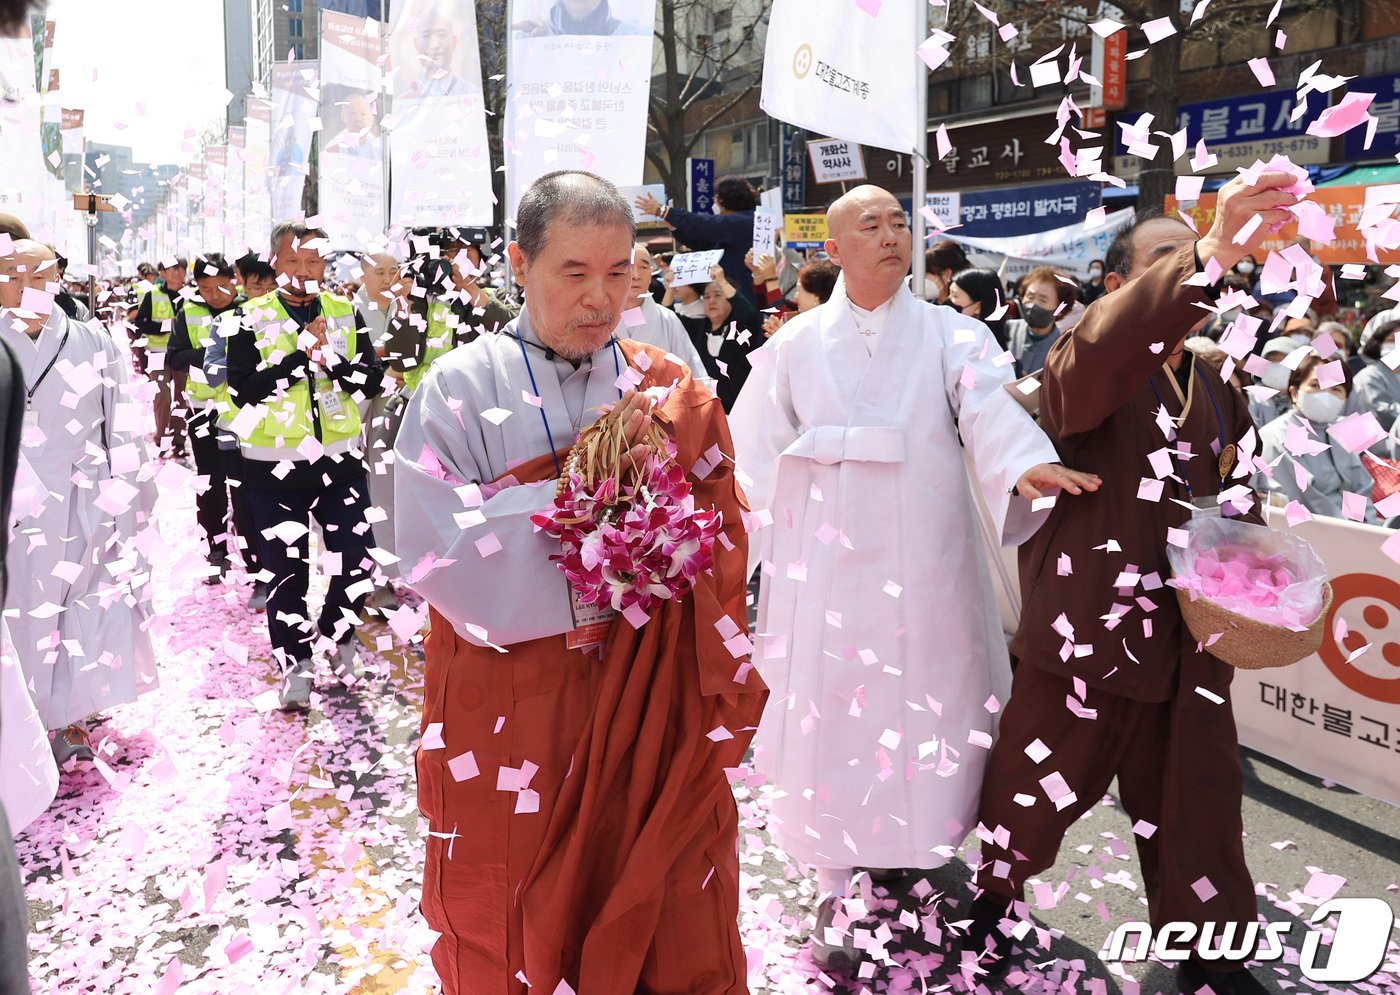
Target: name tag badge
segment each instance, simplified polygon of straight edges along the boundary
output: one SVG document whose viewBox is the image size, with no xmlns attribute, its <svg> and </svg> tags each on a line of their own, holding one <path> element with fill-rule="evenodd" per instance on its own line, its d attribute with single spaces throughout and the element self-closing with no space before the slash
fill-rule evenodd
<svg viewBox="0 0 1400 995">
<path fill-rule="evenodd" d="M 589 605 L 581 602 L 579 592 L 570 584 L 571 609 L 574 627 L 566 636 L 567 649 L 581 649 L 597 646 L 601 647 L 605 641 L 612 622 L 620 614 L 607 605 Z"/>
<path fill-rule="evenodd" d="M 1222 508 L 1215 496 L 1193 498 L 1191 502 L 1193 507 L 1192 514 L 1193 519 L 1216 518 L 1222 517 Z"/>
<path fill-rule="evenodd" d="M 333 352 L 348 358 L 348 337 L 345 331 L 333 331 L 328 333 L 327 338 L 327 343 Z"/>
<path fill-rule="evenodd" d="M 317 388 L 319 405 L 324 413 L 333 417 L 338 417 L 344 413 L 343 399 L 337 389 L 329 382 L 319 382 Z"/>
<path fill-rule="evenodd" d="M 30 429 L 37 429 L 39 425 L 39 416 L 37 410 L 26 406 L 23 418 L 23 428 L 27 430 Z"/>
</svg>

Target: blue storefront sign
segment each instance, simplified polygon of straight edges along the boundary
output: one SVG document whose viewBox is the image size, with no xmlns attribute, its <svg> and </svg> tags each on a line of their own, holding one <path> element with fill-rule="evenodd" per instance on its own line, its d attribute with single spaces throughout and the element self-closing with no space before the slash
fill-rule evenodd
<svg viewBox="0 0 1400 995">
<path fill-rule="evenodd" d="M 1376 95 L 1369 108 L 1370 113 L 1378 119 L 1376 135 L 1369 150 L 1364 147 L 1367 128 L 1363 124 L 1344 135 L 1344 159 L 1349 163 L 1371 160 L 1392 160 L 1400 150 L 1400 73 L 1386 76 L 1358 78 L 1347 84 L 1347 93 L 1372 93 Z"/>
<path fill-rule="evenodd" d="M 1267 160 L 1275 154 L 1286 154 L 1299 164 L 1327 162 L 1328 140 L 1306 135 L 1307 127 L 1328 104 L 1327 95 L 1314 92 L 1308 94 L 1306 111 L 1294 117 L 1297 93 L 1289 88 L 1256 94 L 1182 105 L 1178 112 L 1177 130 L 1185 128 L 1189 154 L 1193 154 L 1198 141 L 1204 140 L 1211 151 L 1220 158 L 1222 168 L 1235 161 L 1255 157 Z M 1120 156 L 1126 153 L 1121 128 L 1115 128 L 1115 153 Z M 1153 135 L 1154 144 L 1166 144 L 1166 139 Z"/>
<path fill-rule="evenodd" d="M 700 213 L 711 213 L 714 197 L 715 173 L 715 161 L 711 159 L 691 157 L 687 160 L 689 171 L 689 189 L 690 211 Z"/>
<path fill-rule="evenodd" d="M 806 203 L 805 179 L 806 173 L 806 153 L 805 134 L 803 130 L 784 123 L 781 127 L 781 163 L 782 173 L 783 207 L 786 212 L 804 207 Z"/>
</svg>

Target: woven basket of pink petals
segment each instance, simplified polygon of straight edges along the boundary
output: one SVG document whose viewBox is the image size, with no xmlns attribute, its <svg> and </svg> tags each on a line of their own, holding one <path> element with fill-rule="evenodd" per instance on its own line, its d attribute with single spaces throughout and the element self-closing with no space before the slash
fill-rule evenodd
<svg viewBox="0 0 1400 995">
<path fill-rule="evenodd" d="M 1194 520 L 1186 525 L 1187 541 L 1184 547 L 1169 547 L 1178 602 L 1188 630 L 1205 651 L 1233 667 L 1252 670 L 1289 666 L 1319 651 L 1334 596 L 1323 563 L 1307 543 L 1293 534 L 1236 520 L 1211 518 Z"/>
</svg>

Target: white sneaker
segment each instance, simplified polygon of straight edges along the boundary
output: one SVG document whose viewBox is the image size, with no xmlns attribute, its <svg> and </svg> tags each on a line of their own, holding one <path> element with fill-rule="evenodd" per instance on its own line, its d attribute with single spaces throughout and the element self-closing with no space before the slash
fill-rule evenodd
<svg viewBox="0 0 1400 995">
<path fill-rule="evenodd" d="M 309 702 L 312 683 L 311 676 L 312 668 L 309 660 L 299 660 L 284 674 L 279 691 L 279 708 L 285 712 L 304 712 L 309 710 Z"/>
<path fill-rule="evenodd" d="M 362 675 L 358 657 L 358 640 L 353 637 L 337 645 L 331 656 L 331 664 L 333 672 L 344 684 L 354 684 Z"/>
</svg>

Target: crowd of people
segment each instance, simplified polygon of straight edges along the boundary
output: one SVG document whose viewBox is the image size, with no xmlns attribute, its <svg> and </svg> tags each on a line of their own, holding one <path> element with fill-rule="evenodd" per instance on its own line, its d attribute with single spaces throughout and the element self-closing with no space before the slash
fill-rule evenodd
<svg viewBox="0 0 1400 995">
<path fill-rule="evenodd" d="M 8 218 L 0 261 L 0 337 L 16 352 L 27 389 L 5 623 L 25 686 L 5 689 L 5 710 L 46 731 L 53 762 L 90 760 L 93 717 L 156 686 L 159 672 L 145 628 L 158 473 L 169 462 L 194 470 L 209 585 L 253 578 L 248 608 L 266 619 L 283 711 L 308 711 L 320 659 L 349 686 L 360 678 L 356 629 L 410 587 L 430 603 L 423 726 L 439 739 L 419 751 L 420 805 L 430 821 L 423 912 L 441 936 L 432 956 L 450 992 L 525 969 L 548 992 L 558 977 L 583 991 L 741 989 L 745 969 L 737 933 L 736 815 L 723 769 L 739 765 L 753 737 L 757 768 L 779 788 L 773 830 L 789 853 L 817 869 L 823 899 L 811 945 L 819 965 L 857 960 L 846 901 L 862 879 L 936 866 L 981 822 L 985 847 L 965 947 L 982 973 L 1007 969 L 1026 879 L 1051 864 L 1066 828 L 1118 777 L 1129 811 L 1160 829 L 1139 842 L 1154 919 L 1253 921 L 1255 894 L 1239 843 L 1239 772 L 1233 726 L 1191 689 L 1228 694 L 1228 668 L 1176 636 L 1175 599 L 1159 603 L 1157 637 L 1122 643 L 1138 667 L 1105 673 L 1061 651 L 1063 613 L 1112 593 L 1119 557 L 1088 560 L 1089 546 L 1113 534 L 1138 572 L 1167 571 L 1160 533 L 1186 513 L 1121 497 L 1139 486 L 1135 457 L 1162 445 L 1156 412 L 1173 407 L 1178 441 L 1187 449 L 1258 433 L 1255 491 L 1312 513 L 1379 523 L 1363 456 L 1327 442 L 1329 424 L 1368 411 L 1390 432 L 1374 455 L 1393 460 L 1400 389 L 1393 357 L 1400 310 L 1378 311 L 1359 329 L 1334 321 L 1335 294 L 1319 293 L 1302 317 L 1279 318 L 1292 299 L 1261 293 L 1244 219 L 1281 214 L 1287 173 L 1231 183 L 1205 240 L 1169 217 L 1140 218 L 1080 280 L 1044 265 L 1009 283 L 945 239 L 926 248 L 923 288 L 910 287 L 911 238 L 904 208 L 885 190 L 860 186 L 829 209 L 830 239 L 821 253 L 753 252 L 754 191 L 740 178 L 719 181 L 717 214 L 698 215 L 642 198 L 629 205 L 611 184 L 583 172 L 545 176 L 524 195 L 510 245 L 477 228 L 416 229 L 331 267 L 332 233 L 291 220 L 235 260 L 213 251 L 144 263 L 132 281 L 104 284 L 89 312 L 64 283 L 62 258 Z M 667 425 L 700 505 L 722 510 L 723 539 L 690 600 L 591 642 L 538 524 L 578 433 L 612 404 L 634 449 L 655 419 Z M 964 459 L 997 536 L 1036 563 L 1009 671 Z M 1023 804 L 1040 779 L 1038 743 L 1079 796 L 1049 812 Z M 1220 993 L 1258 991 L 1239 964 L 1190 963 L 1185 977 Z M 1175 470 L 1187 496 L 1214 498 L 1230 473 L 1198 460 Z M 678 283 L 671 253 L 721 248 L 708 283 Z M 1218 344 L 1242 316 L 1259 320 L 1254 352 L 1237 363 Z M 667 235 L 639 241 L 632 208 L 661 217 Z M 30 799 L 52 794 L 53 775 L 31 756 Z M 1228 271 L 1209 291 L 1188 283 L 1208 257 Z M 748 579 L 757 571 L 757 647 L 746 640 Z M 544 805 L 551 820 L 522 843 L 512 827 Z M 507 792 L 473 773 L 494 766 L 524 778 Z M 313 567 L 330 579 L 317 613 L 308 601 Z M 1028 405 L 1004 388 L 1027 376 L 1041 383 Z M 1218 895 L 1195 901 L 1186 882 L 1205 874 Z M 1209 794 L 1208 820 L 1179 800 L 1185 792 Z M 1095 706 L 1098 722 L 1077 722 L 1066 699 Z M 580 645 L 599 656 L 593 671 L 571 668 Z M 939 707 L 908 710 L 936 687 Z"/>
</svg>

